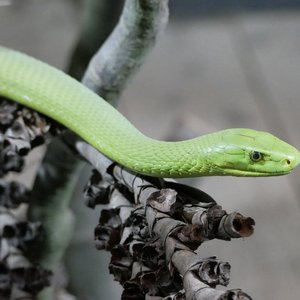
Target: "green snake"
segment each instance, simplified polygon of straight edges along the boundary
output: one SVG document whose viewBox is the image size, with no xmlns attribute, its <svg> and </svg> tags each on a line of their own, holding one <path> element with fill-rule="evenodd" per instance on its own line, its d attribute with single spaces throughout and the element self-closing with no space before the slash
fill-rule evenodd
<svg viewBox="0 0 300 300">
<path fill-rule="evenodd" d="M 166 177 L 187 177 L 225 175 L 242 176 L 270 176 L 287 174 L 300 163 L 300 154 L 297 149 L 269 133 L 250 129 L 238 128 L 223 130 L 198 137 L 193 139 L 176 142 L 159 141 L 145 136 L 137 129 L 121 114 L 107 102 L 77 81 L 57 69 L 24 54 L 5 48 L 0 48 L 0 95 L 14 101 L 31 108 L 59 122 L 71 130 L 110 159 L 135 172 L 151 176 Z"/>
</svg>

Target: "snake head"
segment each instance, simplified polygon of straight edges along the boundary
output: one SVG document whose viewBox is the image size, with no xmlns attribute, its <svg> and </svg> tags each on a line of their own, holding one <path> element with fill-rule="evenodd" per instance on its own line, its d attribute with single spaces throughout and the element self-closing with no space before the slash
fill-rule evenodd
<svg viewBox="0 0 300 300">
<path fill-rule="evenodd" d="M 213 175 L 253 176 L 272 176 L 288 174 L 300 163 L 300 152 L 292 146 L 269 133 L 265 132 L 248 129 L 231 129 L 227 130 L 221 131 L 217 137 L 216 146 L 208 155 L 210 158 L 211 168 Z"/>
</svg>

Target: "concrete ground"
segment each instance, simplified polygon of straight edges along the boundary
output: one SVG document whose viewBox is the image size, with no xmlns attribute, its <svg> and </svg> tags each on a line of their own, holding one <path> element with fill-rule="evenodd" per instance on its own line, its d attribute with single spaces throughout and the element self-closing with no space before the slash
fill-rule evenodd
<svg viewBox="0 0 300 300">
<path fill-rule="evenodd" d="M 193 133 L 200 134 L 231 127 L 246 127 L 269 131 L 300 148 L 300 105 L 299 101 L 300 89 L 300 11 L 286 11 L 284 12 L 261 13 L 204 19 L 187 20 L 179 22 L 171 19 L 169 27 L 121 99 L 120 109 L 138 128 L 152 137 L 161 138 L 174 134 L 179 125 Z M 254 235 L 249 238 L 230 242 L 210 241 L 200 247 L 199 252 L 203 257 L 216 255 L 222 260 L 231 262 L 232 270 L 230 288 L 240 287 L 255 299 L 300 299 L 299 283 L 300 279 L 300 187 L 300 169 L 285 177 L 271 178 L 203 178 L 191 182 L 208 193 L 229 212 L 236 210 L 255 219 L 256 223 Z M 67 58 L 75 41 L 79 26 L 78 21 L 79 11 L 67 0 L 40 1 L 29 0 L 20 2 L 15 6 L 0 6 L 0 44 L 26 52 L 61 68 L 66 66 Z M 97 219 L 97 211 L 93 222 L 88 229 L 91 238 L 75 237 L 78 245 L 83 239 L 92 250 L 92 232 Z"/>
</svg>

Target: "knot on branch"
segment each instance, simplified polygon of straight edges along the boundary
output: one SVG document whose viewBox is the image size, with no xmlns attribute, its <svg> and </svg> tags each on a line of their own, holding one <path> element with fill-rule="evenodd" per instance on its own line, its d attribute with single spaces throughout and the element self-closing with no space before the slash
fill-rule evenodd
<svg viewBox="0 0 300 300">
<path fill-rule="evenodd" d="M 95 245 L 98 250 L 103 250 L 101 249 L 110 250 L 115 246 L 119 244 L 121 236 L 121 220 L 119 216 L 119 209 L 111 209 L 109 210 L 102 210 L 100 220 L 99 218 L 99 223 L 95 229 L 94 233 L 95 237 Z"/>
<path fill-rule="evenodd" d="M 8 244 L 13 246 L 22 250 L 26 250 L 28 244 L 36 240 L 41 236 L 42 230 L 42 225 L 39 223 L 19 222 L 17 223 L 3 226 L 3 230 L 2 237 L 6 239 L 7 239 Z"/>
<path fill-rule="evenodd" d="M 227 291 L 222 295 L 220 296 L 218 300 L 252 300 L 252 298 L 241 290 L 242 289 L 232 289 Z"/>
<path fill-rule="evenodd" d="M 227 262 L 223 262 L 218 259 L 214 256 L 215 257 L 210 257 L 203 260 L 199 262 L 199 264 L 195 265 L 197 266 L 190 268 L 195 271 L 199 277 L 201 281 L 212 287 L 216 287 L 217 285 L 221 285 L 226 286 L 229 284 L 230 276 L 230 271 L 231 267 L 229 263 Z"/>
<path fill-rule="evenodd" d="M 29 201 L 29 197 L 30 193 L 28 189 L 22 184 L 14 181 L 8 182 L 1 180 L 0 181 L 0 205 L 6 208 L 16 208 L 22 203 L 28 203 Z"/>
<path fill-rule="evenodd" d="M 20 172 L 22 170 L 24 163 L 23 157 L 27 155 L 30 150 L 44 143 L 50 135 L 54 135 L 60 133 L 62 129 L 62 126 L 46 117 L 17 103 L 12 102 L 0 96 L 0 177 L 4 176 L 7 172 L 12 171 Z"/>
<path fill-rule="evenodd" d="M 107 181 L 103 180 L 103 179 L 100 173 L 95 170 L 91 171 L 93 172 L 91 177 L 84 190 L 84 194 L 85 204 L 89 207 L 94 209 L 96 205 L 103 204 L 108 204 L 109 202 L 109 198 L 112 192 L 112 187 Z"/>
<path fill-rule="evenodd" d="M 38 266 L 19 267 L 13 268 L 9 268 L 4 264 L 0 262 L 0 276 L 1 280 L 0 287 L 0 295 L 1 299 L 17 299 L 13 294 L 12 289 L 14 287 L 23 292 L 18 294 L 29 297 L 31 295 L 35 295 L 45 287 L 50 285 L 51 272 L 48 271 Z"/>
<path fill-rule="evenodd" d="M 176 229 L 171 232 L 169 236 L 177 239 L 183 244 L 189 248 L 193 250 L 196 250 L 206 239 L 204 229 L 202 225 L 194 224 L 189 224 L 189 225 L 177 227 Z"/>
<path fill-rule="evenodd" d="M 33 297 L 40 291 L 51 283 L 52 273 L 38 265 L 34 265 L 25 258 L 24 252 L 27 248 L 28 244 L 39 238 L 41 233 L 41 225 L 38 223 L 34 223 L 19 221 L 17 216 L 11 213 L 7 210 L 3 210 L 0 215 L 0 241 L 1 255 L 2 259 L 0 265 L 0 299 L 16 299 L 19 297 Z"/>
<path fill-rule="evenodd" d="M 176 213 L 180 213 L 182 209 L 182 203 L 181 199 L 176 195 L 178 195 L 176 191 L 172 189 L 162 189 L 162 190 L 155 192 L 148 198 L 147 205 L 151 206 L 151 207 L 160 212 L 166 213 L 172 216 L 176 214 Z"/>
</svg>

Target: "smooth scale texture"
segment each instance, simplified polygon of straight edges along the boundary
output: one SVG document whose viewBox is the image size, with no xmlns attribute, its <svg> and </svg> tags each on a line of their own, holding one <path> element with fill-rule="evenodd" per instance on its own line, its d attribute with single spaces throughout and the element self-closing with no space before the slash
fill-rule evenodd
<svg viewBox="0 0 300 300">
<path fill-rule="evenodd" d="M 268 133 L 247 129 L 230 129 L 202 136 L 194 139 L 178 142 L 167 142 L 155 140 L 145 136 L 139 131 L 123 116 L 108 103 L 78 82 L 62 72 L 48 65 L 28 56 L 9 49 L 0 47 L 0 95 L 36 110 L 54 119 L 69 128 L 109 158 L 136 172 L 153 176 L 168 177 L 183 177 L 213 175 L 260 176 L 282 175 L 288 173 L 300 162 L 298 150 Z M 253 162 L 250 158 L 252 151 L 261 151 L 264 158 L 261 162 Z"/>
</svg>

